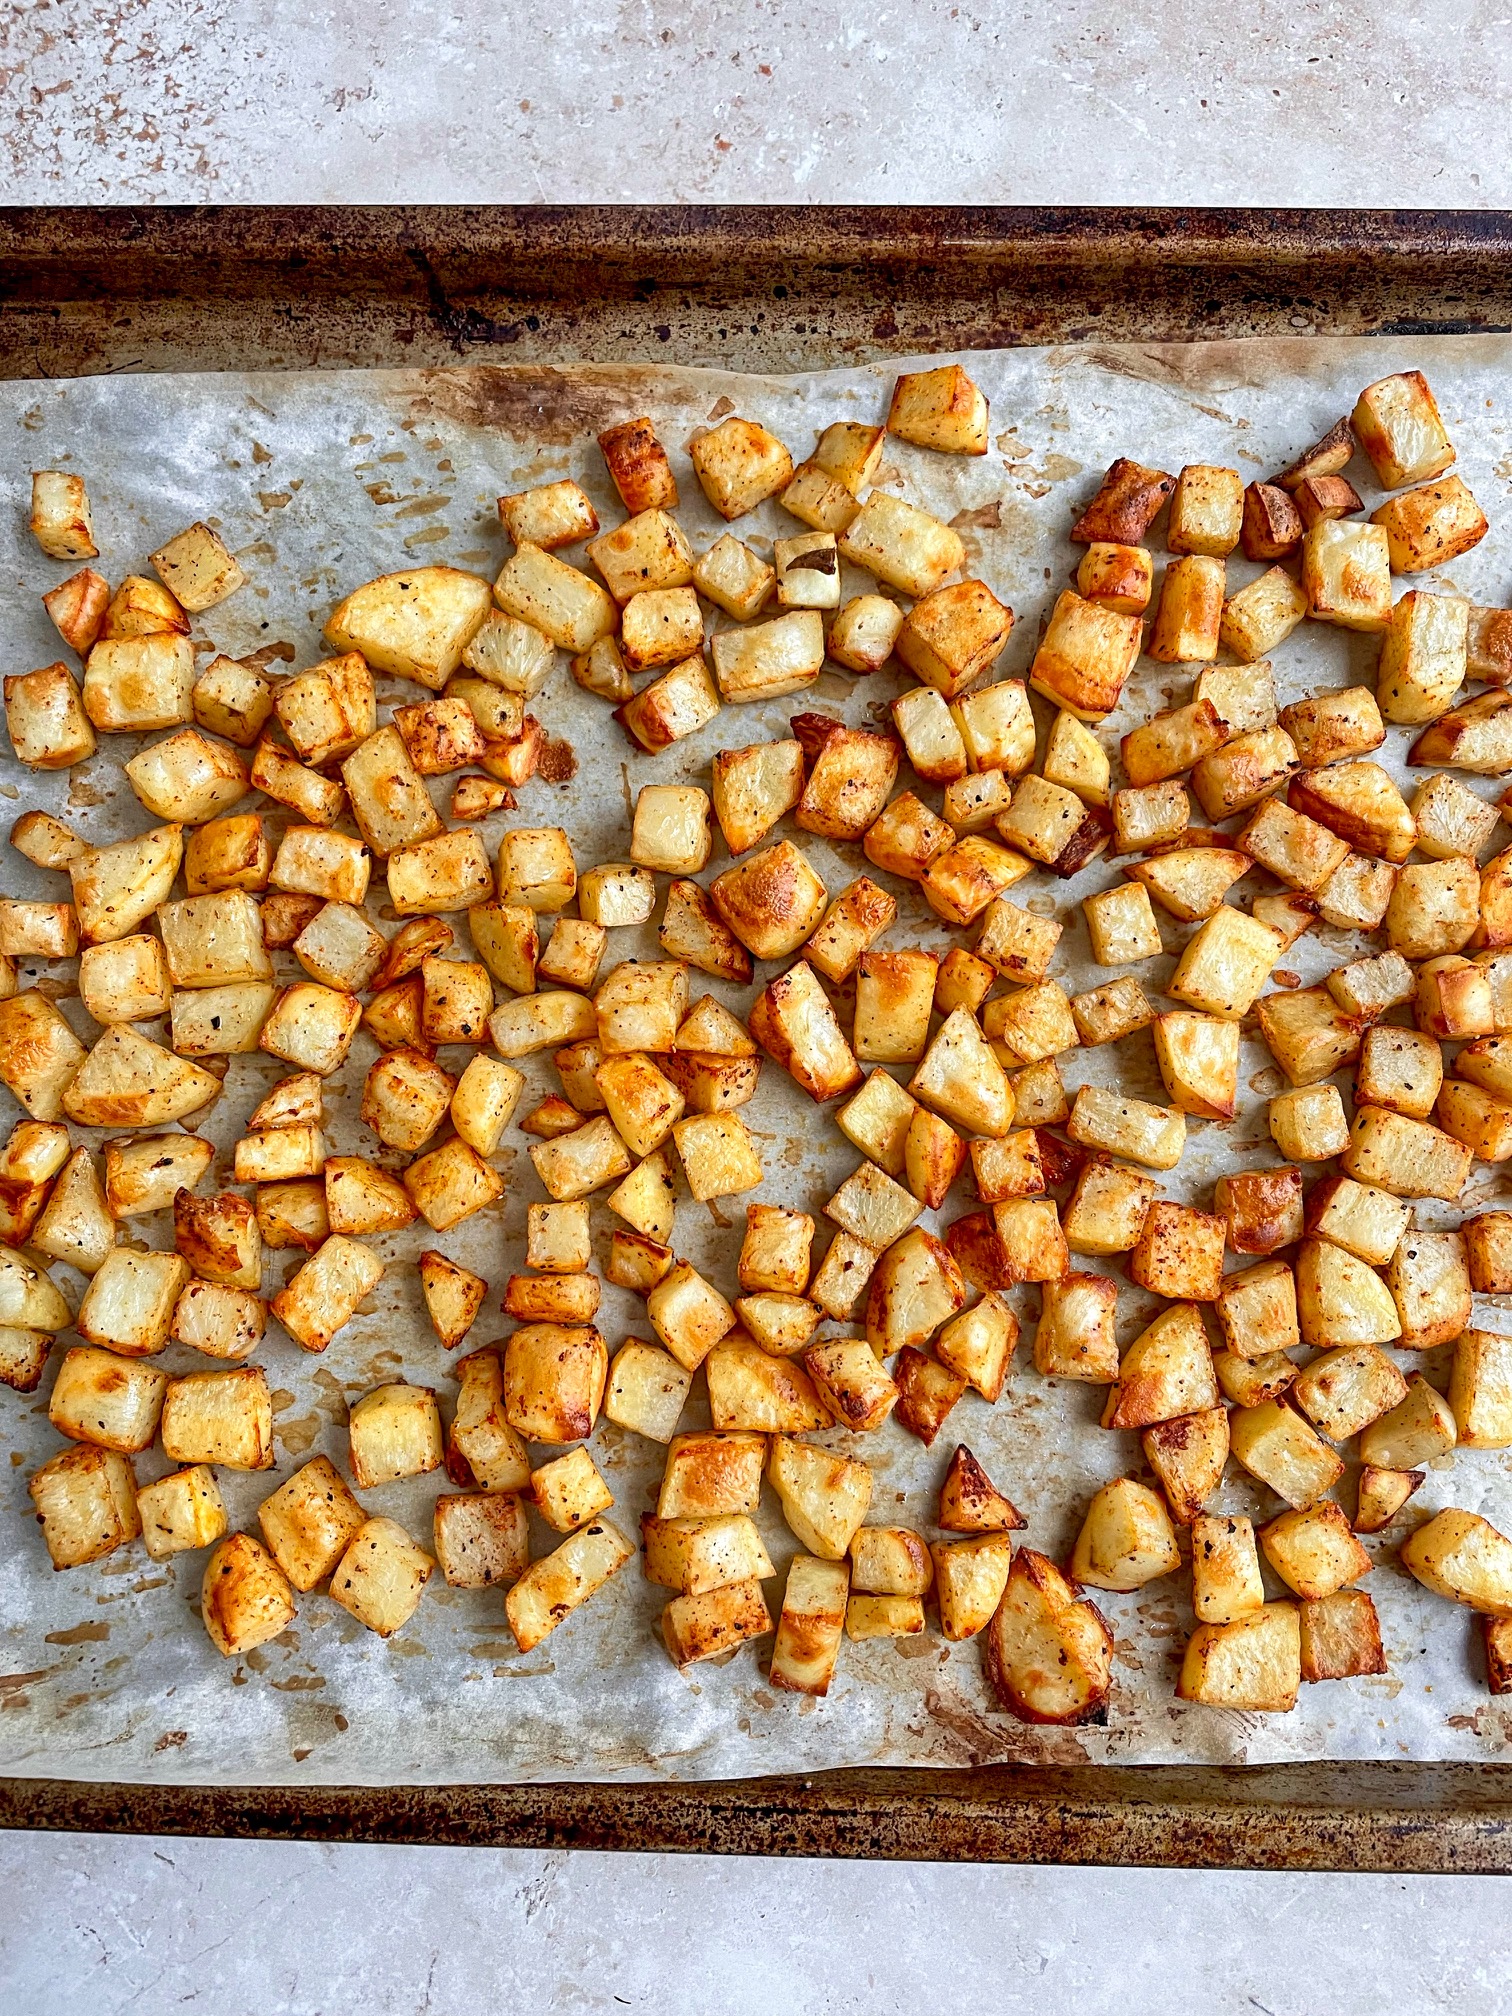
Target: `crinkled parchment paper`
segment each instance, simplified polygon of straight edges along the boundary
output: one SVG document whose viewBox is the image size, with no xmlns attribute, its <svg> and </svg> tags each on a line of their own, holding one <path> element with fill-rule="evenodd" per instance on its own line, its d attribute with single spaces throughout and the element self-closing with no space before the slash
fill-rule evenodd
<svg viewBox="0 0 1512 2016">
<path fill-rule="evenodd" d="M 1190 1618 L 1184 1572 L 1129 1596 L 1098 1595 L 1119 1646 L 1109 1727 L 1077 1732 L 1027 1729 L 992 1704 L 976 1643 L 846 1643 L 826 1701 L 781 1696 L 766 1686 L 758 1650 L 679 1675 L 655 1628 L 665 1596 L 631 1566 L 532 1655 L 518 1655 L 497 1593 L 430 1588 L 413 1622 L 384 1644 L 316 1593 L 283 1638 L 239 1661 L 219 1658 L 196 1618 L 202 1554 L 154 1565 L 139 1545 L 83 1570 L 52 1574 L 26 1496 L 26 1478 L 59 1444 L 45 1417 L 48 1380 L 34 1397 L 0 1391 L 0 1770 L 96 1779 L 289 1783 L 728 1776 L 865 1764 L 1499 1757 L 1512 1736 L 1508 1711 L 1486 1698 L 1470 1615 L 1426 1594 L 1395 1565 L 1393 1544 L 1370 1541 L 1390 1676 L 1305 1688 L 1295 1714 L 1265 1718 L 1176 1705 L 1171 1694 Z M 204 651 L 287 645 L 290 667 L 313 663 L 332 602 L 372 574 L 428 560 L 495 573 L 505 554 L 492 502 L 498 493 L 571 472 L 611 526 L 621 516 L 592 440 L 604 424 L 648 411 L 670 446 L 695 547 L 718 533 L 685 458 L 692 433 L 733 409 L 766 422 L 801 456 L 826 422 L 883 415 L 894 365 L 805 377 L 761 378 L 655 368 L 114 378 L 0 386 L 5 671 L 24 671 L 61 655 L 36 597 L 69 570 L 42 557 L 25 532 L 27 471 L 51 465 L 85 473 L 112 583 L 195 517 L 218 523 L 251 584 L 195 624 Z M 1427 370 L 1492 534 L 1454 569 L 1453 586 L 1487 602 L 1512 600 L 1512 344 L 1503 338 L 1015 351 L 968 360 L 992 400 L 993 452 L 964 462 L 890 442 L 881 480 L 960 527 L 970 562 L 1019 615 L 999 672 L 1024 674 L 1043 618 L 1077 557 L 1064 532 L 1106 463 L 1123 452 L 1172 470 L 1191 460 L 1236 463 L 1247 479 L 1275 470 L 1349 409 L 1360 386 L 1409 364 Z M 932 1452 L 894 1426 L 855 1445 L 877 1473 L 871 1518 L 928 1527 L 950 1449 L 965 1440 L 1028 1516 L 1029 1542 L 1064 1557 L 1092 1488 L 1140 1462 L 1137 1437 L 1098 1430 L 1102 1390 L 1041 1380 L 1024 1345 L 1000 1404 L 963 1399 Z M 581 864 L 626 856 L 633 793 L 646 781 L 704 781 L 715 749 L 785 734 L 790 712 L 818 706 L 864 723 L 898 688 L 828 670 L 806 696 L 723 713 L 701 734 L 653 758 L 631 752 L 603 704 L 575 688 L 564 662 L 535 708 L 557 740 L 514 821 L 567 827 Z M 318 1448 L 344 1464 L 346 1405 L 396 1376 L 453 1391 L 449 1365 L 424 1316 L 413 1264 L 423 1229 L 377 1241 L 390 1267 L 369 1308 L 313 1358 L 271 1327 L 259 1354 L 277 1394 L 276 1473 L 220 1476 L 234 1525 L 253 1526 L 257 1501 Z M 748 1115 L 766 1162 L 761 1197 L 817 1209 L 857 1159 L 826 1116 L 769 1064 Z M 130 738 L 110 737 L 92 762 L 58 777 L 2 768 L 14 812 L 38 803 L 103 839 L 148 823 L 119 776 Z M 1263 1100 L 1280 1082 L 1258 1044 L 1246 1041 L 1241 1112 L 1229 1126 L 1196 1124 L 1166 1193 L 1204 1204 L 1225 1167 L 1273 1164 Z M 435 1241 L 494 1283 L 470 1345 L 507 1334 L 498 1306 L 506 1273 L 522 1265 L 525 1204 L 542 1194 L 516 1134 L 507 1202 Z M 1282 701 L 1372 678 L 1374 641 L 1307 624 L 1275 656 Z M 1114 976 L 1090 963 L 1079 901 L 1118 876 L 1104 861 L 1064 885 L 1042 872 L 1014 894 L 1067 926 L 1055 972 L 1072 991 Z M 1512 1475 L 1503 1456 L 1472 1452 L 1429 1476 L 1413 1516 L 1458 1502 L 1512 1529 Z M 653 1501 L 662 1449 L 605 1424 L 593 1440 L 628 1535 Z M 675 1245 L 731 1293 L 745 1198 L 702 1207 L 682 1201 Z M 282 1066 L 233 1058 L 222 1099 L 202 1126 L 221 1151 L 205 1189 L 226 1180 L 239 1123 Z M 1061 1059 L 1068 1087 L 1095 1079 L 1161 1098 L 1149 1035 Z M 356 1108 L 373 1047 L 364 1034 L 329 1089 L 331 1150 L 372 1152 Z M 1189 672 L 1144 660 L 1104 741 L 1189 693 Z M 365 1495 L 428 1542 L 436 1476 Z M 1302 939 L 1284 963 L 1310 982 L 1361 944 L 1325 929 Z M 635 1298 L 607 1288 L 600 1321 L 611 1346 L 647 1328 Z M 889 942 L 945 945 L 949 938 L 902 884 L 903 912 Z M 860 871 L 861 853 L 802 838 L 832 892 Z M 1188 932 L 1162 916 L 1168 957 L 1136 970 L 1151 991 L 1165 980 Z M 7 854 L 6 890 L 53 894 L 58 881 Z M 794 1546 L 769 1494 L 759 1521 L 781 1573 Z M 1137 1335 L 1155 1304 L 1124 1281 L 1119 1341 Z M 1274 1512 L 1231 1466 L 1220 1509 Z M 770 505 L 736 529 L 759 544 L 793 527 Z M 651 933 L 622 932 L 605 961 L 655 951 Z M 1494 1172 L 1479 1167 L 1467 1204 L 1505 1193 Z M 549 1056 L 529 1061 L 531 1095 L 554 1086 Z M 273 1293 L 296 1256 L 271 1254 L 264 1288 Z M 130 1230 L 168 1246 L 167 1214 Z M 1037 1290 L 1015 1294 L 1031 1338 Z M 693 975 L 740 1012 L 751 999 Z M 1396 729 L 1385 757 L 1400 771 L 1407 735 Z M 1452 1223 L 1454 1213 L 1430 1203 L 1419 1222 Z M 138 1462 L 143 1479 L 167 1467 L 156 1451 Z M 684 1425 L 707 1420 L 697 1388 Z M 946 1215 L 971 1208 L 963 1182 Z M 1231 584 L 1259 570 L 1235 557 Z M 383 681 L 384 701 L 417 696 Z"/>
</svg>

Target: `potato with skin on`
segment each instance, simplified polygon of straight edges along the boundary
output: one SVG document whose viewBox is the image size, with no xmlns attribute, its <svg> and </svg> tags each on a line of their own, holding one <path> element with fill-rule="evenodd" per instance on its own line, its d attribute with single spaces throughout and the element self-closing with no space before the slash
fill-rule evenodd
<svg viewBox="0 0 1512 2016">
<path fill-rule="evenodd" d="M 937 1524 L 947 1531 L 964 1533 L 1013 1531 L 1023 1528 L 1026 1522 L 1008 1498 L 999 1491 L 967 1446 L 957 1445 L 940 1488 Z"/>
<path fill-rule="evenodd" d="M 1296 504 L 1286 490 L 1275 484 L 1252 482 L 1244 490 L 1241 525 L 1241 540 L 1245 557 L 1252 560 L 1276 560 L 1292 552 L 1300 545 L 1305 528 Z"/>
<path fill-rule="evenodd" d="M 1078 1591 L 1044 1555 L 1022 1547 L 1014 1555 L 1003 1597 L 992 1619 L 987 1648 L 988 1678 L 1002 1705 L 1024 1722 L 1068 1726 L 1096 1724 L 1106 1719 L 1106 1704 L 1111 1685 L 1113 1634 L 1093 1604 L 1078 1599 Z"/>
<path fill-rule="evenodd" d="M 1450 1506 L 1414 1532 L 1400 1549 L 1400 1561 L 1418 1581 L 1435 1593 L 1491 1617 L 1512 1618 L 1512 1542 L 1482 1516 Z"/>
<path fill-rule="evenodd" d="M 1200 1623 L 1187 1645 L 1177 1689 L 1179 1700 L 1253 1712 L 1286 1712 L 1295 1706 L 1301 1678 L 1301 1639 L 1299 1605 L 1289 1602 L 1265 1603 L 1260 1609 L 1223 1624 Z"/>
</svg>

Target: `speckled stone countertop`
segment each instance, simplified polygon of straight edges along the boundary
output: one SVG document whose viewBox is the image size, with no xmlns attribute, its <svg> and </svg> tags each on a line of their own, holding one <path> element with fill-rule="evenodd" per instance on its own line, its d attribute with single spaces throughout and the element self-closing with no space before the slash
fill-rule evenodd
<svg viewBox="0 0 1512 2016">
<path fill-rule="evenodd" d="M 1504 10 L 1466 0 L 1406 8 L 1185 0 L 1139 14 L 1096 0 L 1045 7 L 904 3 L 869 15 L 822 0 L 675 7 L 652 0 L 584 0 L 560 10 L 343 0 L 17 0 L 0 21 L 0 200 L 23 203 L 449 201 L 1237 203 L 1469 208 L 1512 205 L 1512 155 L 1504 145 L 1512 56 Z M 1255 1876 L 738 1861 L 9 1835 L 0 1839 L 0 1972 L 6 2008 L 46 2016 L 212 2007 L 219 2016 L 470 2010 L 490 2006 L 731 2016 L 932 2009 L 1222 2016 L 1342 2016 L 1512 2008 L 1512 1925 L 1495 1879 Z"/>
</svg>

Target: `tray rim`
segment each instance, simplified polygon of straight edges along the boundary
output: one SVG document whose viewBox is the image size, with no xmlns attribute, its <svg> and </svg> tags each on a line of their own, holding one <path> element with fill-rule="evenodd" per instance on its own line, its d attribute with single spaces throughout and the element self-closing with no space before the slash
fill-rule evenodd
<svg viewBox="0 0 1512 2016">
<path fill-rule="evenodd" d="M 1512 211 L 909 206 L 891 210 L 814 206 L 161 206 L 0 208 L 0 370 L 21 352 L 27 315 L 107 319 L 125 301 L 157 302 L 170 272 L 193 297 L 261 299 L 253 284 L 282 274 L 287 294 L 316 274 L 347 279 L 329 299 L 412 297 L 430 330 L 460 356 L 499 356 L 500 324 L 453 297 L 452 263 L 549 251 L 575 269 L 603 259 L 651 287 L 636 304 L 648 324 L 663 279 L 691 289 L 786 264 L 842 288 L 858 276 L 963 269 L 991 287 L 1037 267 L 1081 279 L 1090 294 L 1132 271 L 1164 277 L 1178 302 L 1207 278 L 1265 290 L 1352 271 L 1418 269 L 1432 285 L 1464 275 L 1484 283 L 1492 314 L 1381 322 L 1381 334 L 1512 328 Z M 978 1770 L 877 1769 L 694 1783 L 239 1787 L 0 1777 L 0 1828 L 54 1831 L 625 1850 L 1219 1868 L 1512 1874 L 1512 1765 L 1401 1763 L 1264 1766 L 989 1767 Z M 1194 300 L 1188 338 L 1234 334 L 1230 302 L 1205 315 Z M 878 325 L 867 338 L 875 355 L 910 348 L 910 331 Z M 540 297 L 571 300 L 568 284 Z"/>
</svg>

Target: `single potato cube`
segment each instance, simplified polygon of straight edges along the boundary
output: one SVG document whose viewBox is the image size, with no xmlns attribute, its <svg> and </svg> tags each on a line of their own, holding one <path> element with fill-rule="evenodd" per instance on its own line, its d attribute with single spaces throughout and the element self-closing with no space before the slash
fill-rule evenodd
<svg viewBox="0 0 1512 2016">
<path fill-rule="evenodd" d="M 134 1475 L 128 1455 L 96 1446 L 84 1445 L 61 1452 L 35 1472 L 27 1485 L 54 1571 L 82 1565 L 104 1557 L 137 1536 L 141 1529 Z"/>
<path fill-rule="evenodd" d="M 240 1656 L 279 1636 L 295 1620 L 296 1608 L 290 1583 L 275 1561 L 257 1540 L 245 1533 L 234 1533 L 221 1540 L 207 1561 L 201 1588 L 201 1616 L 213 1646 L 226 1657 Z"/>
</svg>

